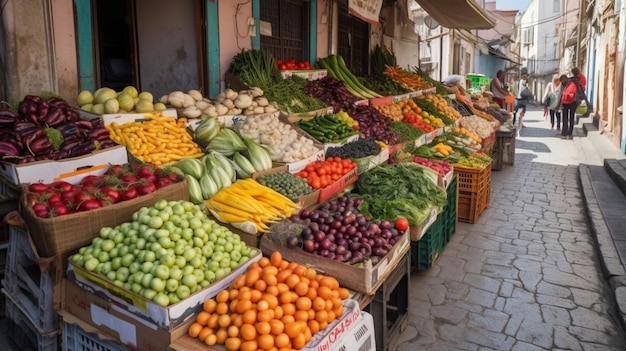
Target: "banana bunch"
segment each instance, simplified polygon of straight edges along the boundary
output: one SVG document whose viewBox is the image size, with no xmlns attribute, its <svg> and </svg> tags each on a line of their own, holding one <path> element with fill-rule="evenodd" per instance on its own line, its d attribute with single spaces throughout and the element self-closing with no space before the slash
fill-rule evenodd
<svg viewBox="0 0 626 351">
<path fill-rule="evenodd" d="M 274 190 L 259 183 L 255 179 L 248 178 L 236 181 L 232 185 L 221 190 L 206 202 L 206 206 L 210 213 L 219 221 L 230 224 L 240 229 L 252 234 L 268 231 L 271 224 L 283 219 L 291 216 L 298 212 L 299 206 L 288 198 Z"/>
</svg>

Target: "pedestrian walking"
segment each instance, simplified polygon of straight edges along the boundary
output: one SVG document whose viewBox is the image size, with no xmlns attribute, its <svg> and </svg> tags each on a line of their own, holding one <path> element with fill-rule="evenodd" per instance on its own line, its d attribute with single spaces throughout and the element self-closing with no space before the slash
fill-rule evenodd
<svg viewBox="0 0 626 351">
<path fill-rule="evenodd" d="M 563 108 L 563 123 L 561 131 L 561 139 L 571 140 L 575 123 L 575 119 L 576 109 L 581 102 L 581 98 L 579 93 L 580 87 L 578 80 L 569 78 L 563 74 L 560 78 L 561 82 L 564 87 L 562 93 L 561 101 Z"/>
<path fill-rule="evenodd" d="M 514 115 L 514 122 L 519 111 L 519 124 L 520 128 L 525 128 L 525 125 L 523 123 L 523 118 L 526 111 L 527 102 L 532 99 L 532 94 L 529 95 L 530 91 L 528 87 L 528 74 L 523 74 L 519 82 L 518 87 L 518 93 L 516 97 L 516 103 Z"/>
<path fill-rule="evenodd" d="M 557 131 L 561 131 L 561 110 L 560 106 L 561 104 L 560 99 L 562 91 L 562 86 L 560 78 L 558 75 L 554 75 L 552 81 L 547 84 L 544 95 L 543 99 L 544 107 L 544 118 L 549 114 L 550 118 L 551 129 L 553 130 L 556 126 Z"/>
</svg>

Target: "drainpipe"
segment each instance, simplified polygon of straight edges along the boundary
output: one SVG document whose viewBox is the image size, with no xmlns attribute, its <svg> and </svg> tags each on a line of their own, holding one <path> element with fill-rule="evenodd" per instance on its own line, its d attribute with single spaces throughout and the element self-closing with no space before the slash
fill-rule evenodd
<svg viewBox="0 0 626 351">
<path fill-rule="evenodd" d="M 575 66 L 582 70 L 581 66 L 581 62 L 580 56 L 581 58 L 580 50 L 581 52 L 582 28 L 582 24 L 583 8 L 584 0 L 579 0 L 578 26 L 577 33 L 577 44 L 576 53 Z"/>
</svg>

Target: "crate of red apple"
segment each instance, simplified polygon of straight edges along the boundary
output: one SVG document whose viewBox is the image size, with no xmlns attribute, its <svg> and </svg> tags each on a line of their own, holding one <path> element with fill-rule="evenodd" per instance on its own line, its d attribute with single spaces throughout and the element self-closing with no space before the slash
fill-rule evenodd
<svg viewBox="0 0 626 351">
<path fill-rule="evenodd" d="M 307 61 L 285 60 L 286 61 L 276 60 L 277 66 L 281 72 L 284 79 L 289 78 L 292 76 L 298 76 L 310 80 L 316 80 L 327 76 L 327 71 L 324 69 L 317 69 L 313 66 Z"/>
<path fill-rule="evenodd" d="M 173 172 L 163 170 L 149 163 L 137 164 L 128 163 L 124 165 L 111 165 L 103 175 L 89 175 L 85 177 L 77 184 L 73 184 L 66 181 L 56 181 L 52 183 L 32 183 L 24 186 L 24 195 L 27 203 L 37 217 L 44 218 L 57 217 L 79 212 L 87 211 L 104 207 L 152 193 L 161 188 L 184 180 L 181 176 Z"/>
</svg>

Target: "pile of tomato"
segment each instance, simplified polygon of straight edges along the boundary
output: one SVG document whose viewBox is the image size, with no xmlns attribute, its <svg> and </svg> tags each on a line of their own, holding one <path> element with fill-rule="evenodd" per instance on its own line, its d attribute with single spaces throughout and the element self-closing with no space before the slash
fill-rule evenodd
<svg viewBox="0 0 626 351">
<path fill-rule="evenodd" d="M 280 71 L 281 70 L 311 70 L 315 68 L 309 64 L 311 63 L 307 61 L 296 61 L 291 59 L 289 60 L 282 61 L 280 60 L 276 60 L 276 64 Z"/>
<path fill-rule="evenodd" d="M 77 185 L 64 181 L 56 181 L 52 183 L 30 183 L 25 194 L 29 205 L 38 217 L 47 218 L 67 215 L 72 213 L 91 210 L 111 205 L 119 202 L 133 199 L 153 192 L 160 188 L 184 180 L 181 176 L 172 172 L 167 172 L 150 163 L 136 164 L 130 164 L 123 165 L 111 165 L 103 175 L 89 175 L 83 178 Z"/>
<path fill-rule="evenodd" d="M 358 166 L 352 160 L 335 157 L 329 157 L 322 161 L 315 161 L 310 163 L 302 170 L 294 174 L 298 177 L 304 178 L 313 189 L 322 189 L 336 181 Z"/>
<path fill-rule="evenodd" d="M 421 117 L 413 113 L 407 112 L 408 113 L 404 113 L 404 118 L 403 116 L 402 122 L 405 122 L 425 131 L 426 133 L 430 132 L 434 130 L 433 126 L 432 126 L 424 121 Z"/>
</svg>

